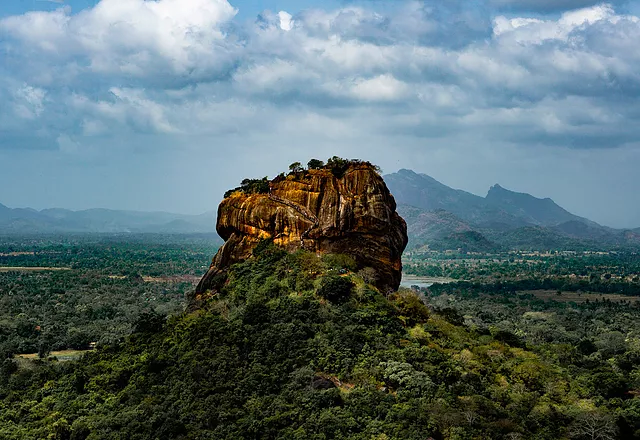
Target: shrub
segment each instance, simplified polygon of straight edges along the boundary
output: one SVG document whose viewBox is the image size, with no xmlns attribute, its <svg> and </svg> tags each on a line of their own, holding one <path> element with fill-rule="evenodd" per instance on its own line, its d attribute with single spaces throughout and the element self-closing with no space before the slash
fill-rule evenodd
<svg viewBox="0 0 640 440">
<path fill-rule="evenodd" d="M 323 161 L 316 159 L 312 159 L 307 163 L 308 169 L 319 169 L 323 168 L 325 164 L 324 163 Z"/>
<path fill-rule="evenodd" d="M 289 165 L 289 169 L 291 173 L 298 173 L 304 171 L 304 169 L 301 164 L 300 162 L 295 162 Z"/>
<path fill-rule="evenodd" d="M 335 177 L 339 178 L 343 177 L 348 168 L 350 164 L 350 160 L 343 159 L 337 156 L 333 156 L 332 158 L 328 159 L 327 164 L 332 173 Z"/>
<path fill-rule="evenodd" d="M 343 254 L 328 254 L 323 256 L 323 261 L 328 269 L 339 270 L 344 269 L 350 271 L 354 271 L 357 269 L 357 265 L 353 257 Z"/>
<path fill-rule="evenodd" d="M 396 306 L 401 317 L 405 323 L 405 325 L 412 326 L 418 323 L 424 322 L 430 317 L 430 312 L 427 306 L 422 301 L 415 292 L 407 289 L 401 289 L 400 291 L 390 296 L 389 298 Z"/>
<path fill-rule="evenodd" d="M 163 327 L 166 318 L 163 316 L 152 310 L 150 311 L 141 313 L 136 321 L 133 326 L 133 333 L 155 333 L 160 331 Z"/>
<path fill-rule="evenodd" d="M 375 284 L 378 280 L 378 275 L 376 271 L 371 267 L 366 267 L 358 271 L 358 276 L 359 276 L 368 284 Z"/>
<path fill-rule="evenodd" d="M 268 177 L 266 176 L 261 179 L 242 179 L 241 186 L 227 191 L 224 194 L 225 199 L 235 192 L 242 192 L 246 194 L 260 194 L 269 193 L 270 189 L 270 183 Z"/>
<path fill-rule="evenodd" d="M 328 275 L 322 279 L 320 288 L 318 290 L 318 294 L 329 301 L 336 302 L 340 302 L 346 300 L 350 295 L 352 290 L 355 285 L 349 277 L 343 277 L 336 275 Z"/>
<path fill-rule="evenodd" d="M 267 260 L 272 261 L 276 261 L 282 259 L 287 253 L 286 251 L 278 247 L 274 244 L 272 239 L 265 239 L 256 245 L 252 252 L 253 256 L 259 259 Z"/>
</svg>

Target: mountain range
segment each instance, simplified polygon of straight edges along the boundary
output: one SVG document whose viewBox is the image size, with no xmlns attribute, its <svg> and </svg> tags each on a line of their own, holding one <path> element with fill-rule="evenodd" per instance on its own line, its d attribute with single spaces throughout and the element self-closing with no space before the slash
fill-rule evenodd
<svg viewBox="0 0 640 440">
<path fill-rule="evenodd" d="M 30 208 L 20 208 L 12 209 L 0 204 L 0 234 L 63 233 L 67 232 L 94 233 L 200 233 L 215 232 L 215 212 L 209 212 L 198 215 L 186 215 L 161 212 L 147 212 L 99 209 L 93 209 L 77 211 L 55 208 L 38 211 Z"/>
<path fill-rule="evenodd" d="M 622 230 L 610 228 L 571 213 L 558 205 L 550 198 L 538 198 L 529 194 L 510 191 L 497 184 L 491 187 L 484 198 L 465 191 L 451 188 L 425 174 L 420 174 L 410 170 L 404 169 L 383 177 L 398 204 L 398 210 L 407 222 L 410 242 L 409 249 L 461 249 L 469 251 L 482 251 L 516 249 L 534 249 L 538 250 L 555 249 L 608 249 L 640 246 L 640 229 Z"/>
<path fill-rule="evenodd" d="M 497 184 L 491 187 L 485 197 L 450 187 L 425 174 L 404 169 L 384 176 L 384 180 L 398 203 L 398 212 L 407 221 L 409 240 L 408 250 L 458 250 L 484 252 L 515 249 L 548 250 L 607 250 L 625 248 L 640 248 L 640 228 L 623 230 L 607 227 L 569 212 L 549 198 L 538 198 L 526 193 L 510 191 Z M 161 212 L 148 212 L 96 209 L 76 211 L 56 208 L 38 211 L 30 208 L 12 209 L 0 204 L 0 234 L 67 233 L 204 233 L 215 232 L 216 213 L 212 212 L 196 215 L 186 215 Z"/>
</svg>

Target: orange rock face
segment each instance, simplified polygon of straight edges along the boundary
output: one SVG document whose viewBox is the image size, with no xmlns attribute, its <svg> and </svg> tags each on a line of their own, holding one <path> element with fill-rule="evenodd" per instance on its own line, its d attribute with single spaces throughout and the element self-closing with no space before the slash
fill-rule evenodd
<svg viewBox="0 0 640 440">
<path fill-rule="evenodd" d="M 396 211 L 396 203 L 381 177 L 372 166 L 363 163 L 350 166 L 341 178 L 336 178 L 329 169 L 310 170 L 271 181 L 269 194 L 245 194 L 237 191 L 223 200 L 218 209 L 217 232 L 226 241 L 214 258 L 211 267 L 196 289 L 196 299 L 204 298 L 207 291 L 216 290 L 221 274 L 232 264 L 251 257 L 253 248 L 263 239 L 272 239 L 275 244 L 290 251 L 304 249 L 311 252 L 347 254 L 354 258 L 360 268 L 371 267 L 378 273 L 377 287 L 383 291 L 397 290 L 401 277 L 401 255 L 407 244 L 407 228 L 405 222 Z"/>
</svg>

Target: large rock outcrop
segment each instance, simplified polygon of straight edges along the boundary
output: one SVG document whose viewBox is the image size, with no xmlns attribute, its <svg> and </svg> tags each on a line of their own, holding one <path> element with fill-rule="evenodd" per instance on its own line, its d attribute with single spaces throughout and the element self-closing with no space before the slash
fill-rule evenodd
<svg viewBox="0 0 640 440">
<path fill-rule="evenodd" d="M 218 210 L 217 232 L 226 241 L 213 259 L 212 265 L 197 287 L 194 299 L 203 299 L 208 291 L 216 290 L 226 270 L 231 264 L 251 257 L 253 248 L 264 239 L 272 239 L 274 244 L 290 251 L 302 249 L 318 253 L 338 253 L 352 256 L 360 268 L 371 267 L 377 272 L 377 287 L 383 291 L 399 288 L 401 278 L 401 255 L 407 244 L 407 228 L 405 222 L 396 211 L 396 204 L 385 183 L 374 167 L 367 163 L 351 163 L 337 178 L 329 168 L 313 169 L 274 179 L 268 183 L 268 192 L 249 194 L 239 191 L 233 192 L 221 202 Z"/>
</svg>

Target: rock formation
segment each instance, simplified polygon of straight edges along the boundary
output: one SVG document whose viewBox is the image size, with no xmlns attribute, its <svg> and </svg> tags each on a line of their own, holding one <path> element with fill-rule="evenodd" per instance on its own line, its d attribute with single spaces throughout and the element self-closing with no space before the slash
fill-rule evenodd
<svg viewBox="0 0 640 440">
<path fill-rule="evenodd" d="M 347 254 L 354 258 L 359 268 L 372 267 L 377 273 L 377 286 L 381 291 L 396 290 L 399 286 L 401 278 L 401 255 L 407 243 L 407 228 L 405 222 L 396 211 L 396 204 L 381 176 L 370 163 L 351 161 L 337 173 L 329 167 L 299 171 L 286 176 L 282 175 L 270 182 L 256 181 L 264 184 L 260 193 L 229 192 L 218 208 L 217 232 L 226 241 L 213 259 L 212 265 L 197 287 L 195 299 L 203 299 L 208 291 L 215 291 L 227 268 L 232 264 L 250 257 L 255 246 L 264 239 L 272 239 L 274 244 L 290 251 L 302 249 L 321 254 L 328 253 Z"/>
</svg>

